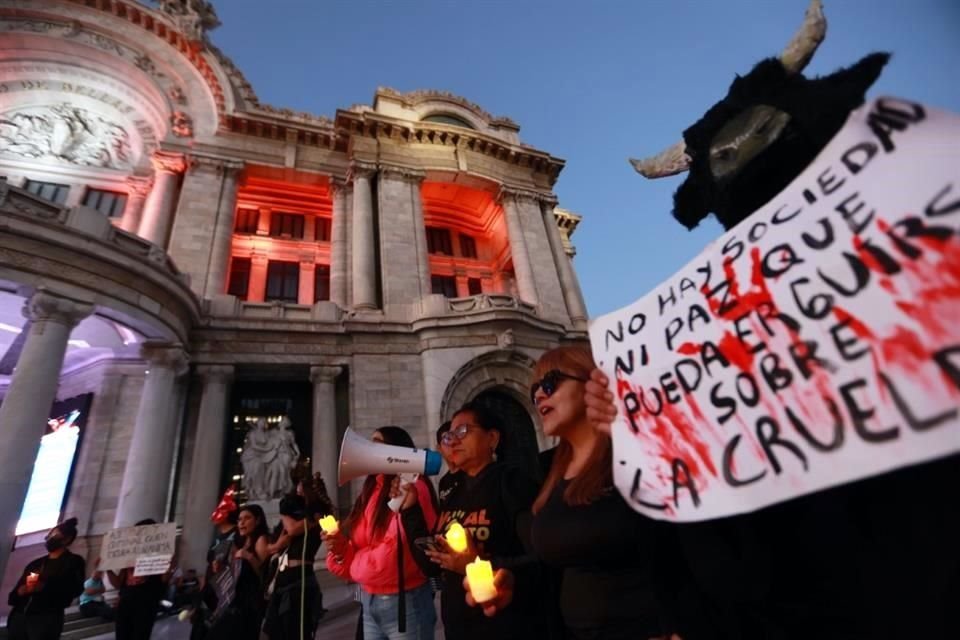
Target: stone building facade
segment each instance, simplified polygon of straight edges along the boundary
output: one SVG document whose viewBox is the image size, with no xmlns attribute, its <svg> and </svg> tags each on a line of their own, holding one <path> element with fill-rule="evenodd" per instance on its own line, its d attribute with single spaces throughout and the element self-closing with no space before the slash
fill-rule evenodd
<svg viewBox="0 0 960 640">
<path fill-rule="evenodd" d="M 6 585 L 25 557 L 39 554 L 38 535 L 18 535 L 13 560 L 7 557 L 51 402 L 92 394 L 61 512 L 80 519 L 79 550 L 94 558 L 104 532 L 148 517 L 182 524 L 182 565 L 200 565 L 210 534 L 209 516 L 227 483 L 244 483 L 239 457 L 249 422 L 263 416 L 274 429 L 283 415 L 290 419 L 300 449 L 333 486 L 340 439 L 348 424 L 364 434 L 386 423 L 409 428 L 418 444 L 429 445 L 435 430 L 461 403 L 481 396 L 506 415 L 508 456 L 527 461 L 548 443 L 536 425 L 528 394 L 529 368 L 540 352 L 563 342 L 585 339 L 586 311 L 571 261 L 570 237 L 580 217 L 559 208 L 553 190 L 564 161 L 520 142 L 519 126 L 462 98 L 441 92 L 377 89 L 371 105 L 354 105 L 326 118 L 261 104 L 241 73 L 206 37 L 218 21 L 208 2 L 167 0 L 150 6 L 127 0 L 1 0 L 0 5 L 0 371 L 0 550 L 0 567 L 7 564 Z M 349 485 L 334 496 L 343 509 L 352 499 Z"/>
</svg>

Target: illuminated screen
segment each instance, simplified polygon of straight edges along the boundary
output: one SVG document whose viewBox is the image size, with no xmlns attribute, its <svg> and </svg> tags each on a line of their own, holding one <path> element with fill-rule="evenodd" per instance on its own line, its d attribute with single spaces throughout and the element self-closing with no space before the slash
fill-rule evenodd
<svg viewBox="0 0 960 640">
<path fill-rule="evenodd" d="M 16 536 L 49 529 L 59 522 L 64 501 L 92 394 L 87 394 L 59 402 L 54 403 L 33 469 L 27 493 L 16 529 Z"/>
</svg>

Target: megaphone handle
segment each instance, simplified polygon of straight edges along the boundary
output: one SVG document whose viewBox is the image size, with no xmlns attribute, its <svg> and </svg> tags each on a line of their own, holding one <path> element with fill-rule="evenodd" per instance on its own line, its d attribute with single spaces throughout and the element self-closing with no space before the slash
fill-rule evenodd
<svg viewBox="0 0 960 640">
<path fill-rule="evenodd" d="M 401 490 L 406 485 L 416 482 L 419 476 L 417 473 L 401 473 L 399 476 Z M 405 497 L 403 493 L 394 498 L 393 498 L 388 501 L 388 507 L 395 512 L 399 512 Z"/>
</svg>

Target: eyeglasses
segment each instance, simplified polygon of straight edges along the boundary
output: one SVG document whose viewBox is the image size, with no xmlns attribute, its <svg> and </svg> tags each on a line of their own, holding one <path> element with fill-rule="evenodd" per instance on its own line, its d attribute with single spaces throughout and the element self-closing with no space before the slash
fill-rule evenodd
<svg viewBox="0 0 960 640">
<path fill-rule="evenodd" d="M 554 394 L 558 386 L 563 380 L 569 379 L 587 383 L 587 379 L 569 374 L 556 369 L 547 372 L 540 380 L 535 382 L 531 385 L 530 394 L 532 403 L 536 406 L 538 403 L 536 399 L 536 394 L 538 390 L 542 390 L 545 396 L 549 398 Z"/>
<path fill-rule="evenodd" d="M 470 428 L 479 426 L 474 424 L 464 423 L 444 433 L 440 438 L 441 444 L 449 446 L 463 439 L 467 434 Z"/>
</svg>

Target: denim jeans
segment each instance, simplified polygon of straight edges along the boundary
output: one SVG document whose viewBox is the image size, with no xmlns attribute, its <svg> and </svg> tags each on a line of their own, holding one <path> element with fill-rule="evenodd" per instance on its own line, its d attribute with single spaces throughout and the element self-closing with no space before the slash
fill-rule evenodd
<svg viewBox="0 0 960 640">
<path fill-rule="evenodd" d="M 362 618 L 364 640 L 433 640 L 436 617 L 432 587 L 428 583 L 405 593 L 406 615 L 406 632 L 399 633 L 398 615 L 399 595 L 377 595 L 361 590 Z"/>
</svg>

